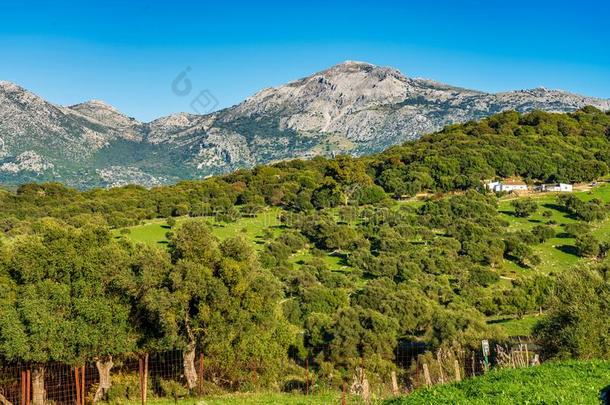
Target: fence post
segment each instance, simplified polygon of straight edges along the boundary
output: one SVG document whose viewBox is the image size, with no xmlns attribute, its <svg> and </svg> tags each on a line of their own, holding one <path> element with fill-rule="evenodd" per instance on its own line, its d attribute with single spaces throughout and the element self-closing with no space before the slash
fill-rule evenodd
<svg viewBox="0 0 610 405">
<path fill-rule="evenodd" d="M 476 375 L 475 364 L 475 355 L 473 351 L 471 358 L 471 368 L 472 372 L 471 376 L 474 377 Z"/>
<path fill-rule="evenodd" d="M 86 387 L 85 378 L 85 367 L 83 364 L 82 369 L 81 388 L 81 393 L 82 405 L 85 405 L 86 401 L 85 392 L 86 392 L 85 385 Z"/>
<path fill-rule="evenodd" d="M 424 363 L 423 365 L 423 369 L 426 386 L 431 386 L 432 384 L 431 378 L 430 376 L 429 369 L 427 363 Z"/>
<path fill-rule="evenodd" d="M 346 384 L 344 381 L 342 387 L 342 392 L 341 405 L 346 405 Z"/>
<path fill-rule="evenodd" d="M 392 391 L 394 396 L 396 396 L 399 394 L 399 390 L 398 385 L 396 371 L 392 371 L 391 374 Z"/>
<path fill-rule="evenodd" d="M 140 385 L 141 397 L 141 404 L 146 405 L 147 395 L 148 368 L 148 360 L 149 356 L 147 352 L 143 357 L 140 357 L 139 362 Z"/>
<path fill-rule="evenodd" d="M 362 368 L 362 385 L 361 383 L 362 389 L 362 396 L 365 402 L 365 404 L 369 405 L 370 403 L 370 385 L 368 380 L 366 377 L 364 368 Z"/>
<path fill-rule="evenodd" d="M 77 405 L 81 405 L 81 385 L 79 379 L 80 381 L 80 371 L 78 367 L 74 367 L 74 378 L 75 382 L 76 398 L 76 403 Z"/>
<path fill-rule="evenodd" d="M 29 368 L 26 372 L 26 405 L 30 405 L 31 399 L 31 371 Z"/>
<path fill-rule="evenodd" d="M 306 378 L 306 395 L 309 395 L 309 369 L 308 358 L 307 356 L 305 360 Z"/>
<path fill-rule="evenodd" d="M 26 403 L 26 373 L 23 369 L 21 372 L 21 381 L 20 379 L 21 387 L 21 405 L 25 405 Z"/>
<path fill-rule="evenodd" d="M 441 358 L 441 350 L 439 349 L 437 353 L 437 361 L 439 368 L 440 385 L 445 383 L 444 373 L 443 370 L 443 364 Z"/>
<path fill-rule="evenodd" d="M 148 372 L 148 368 L 149 354 L 147 353 L 145 354 L 144 363 L 144 387 L 143 404 L 145 405 L 147 400 L 147 392 Z"/>
<path fill-rule="evenodd" d="M 141 355 L 138 360 L 139 361 L 138 366 L 139 364 L 139 380 L 140 392 L 141 404 L 144 405 L 144 380 L 143 376 L 144 372 L 144 365 L 143 358 Z"/>
<path fill-rule="evenodd" d="M 204 370 L 204 357 L 203 353 L 200 353 L 199 360 L 199 379 L 198 383 L 199 387 L 199 395 L 203 394 L 203 390 Z"/>
<path fill-rule="evenodd" d="M 457 382 L 461 381 L 461 376 L 459 363 L 457 359 L 454 360 L 455 379 Z"/>
</svg>

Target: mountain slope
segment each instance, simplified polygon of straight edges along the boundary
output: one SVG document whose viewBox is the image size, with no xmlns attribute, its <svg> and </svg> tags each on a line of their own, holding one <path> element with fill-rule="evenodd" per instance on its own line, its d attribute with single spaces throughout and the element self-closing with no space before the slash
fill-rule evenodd
<svg viewBox="0 0 610 405">
<path fill-rule="evenodd" d="M 143 123 L 126 116 L 107 104 L 99 101 L 92 101 L 68 107 L 54 105 L 11 83 L 0 81 L 0 181 L 7 183 L 42 180 L 57 180 L 80 187 L 123 184 L 133 182 L 148 186 L 218 173 L 284 159 L 338 153 L 362 154 L 378 151 L 392 145 L 439 129 L 448 124 L 468 121 L 506 110 L 529 111 L 535 109 L 564 112 L 590 105 L 606 110 L 610 109 L 610 101 L 580 96 L 560 91 L 539 89 L 493 94 L 459 88 L 423 79 L 408 78 L 395 69 L 358 62 L 346 62 L 310 76 L 275 88 L 264 89 L 235 106 L 208 115 L 178 114 Z"/>
</svg>

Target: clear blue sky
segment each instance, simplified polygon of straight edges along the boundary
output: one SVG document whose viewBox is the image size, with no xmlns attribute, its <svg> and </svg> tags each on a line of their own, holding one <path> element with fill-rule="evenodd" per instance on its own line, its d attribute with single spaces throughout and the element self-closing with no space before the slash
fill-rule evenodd
<svg viewBox="0 0 610 405">
<path fill-rule="evenodd" d="M 93 98 L 105 100 L 131 116 L 145 120 L 180 111 L 189 111 L 190 96 L 180 97 L 171 92 L 171 81 L 187 66 L 191 67 L 189 78 L 195 91 L 207 89 L 218 99 L 220 107 L 232 105 L 262 88 L 277 85 L 312 73 L 345 60 L 359 60 L 398 68 L 408 76 L 429 78 L 460 86 L 489 91 L 497 91 L 546 86 L 610 99 L 610 4 L 606 1 L 406 1 L 311 1 L 191 2 L 89 1 L 71 2 L 60 0 L 50 2 L 2 0 L 0 4 L 0 79 L 13 81 L 56 103 L 71 104 Z"/>
</svg>

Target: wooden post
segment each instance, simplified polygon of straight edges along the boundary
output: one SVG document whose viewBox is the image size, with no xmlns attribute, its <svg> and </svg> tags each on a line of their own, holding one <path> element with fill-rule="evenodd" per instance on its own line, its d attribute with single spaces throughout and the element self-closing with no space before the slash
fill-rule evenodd
<svg viewBox="0 0 610 405">
<path fill-rule="evenodd" d="M 30 405 L 31 399 L 31 370 L 28 369 L 26 372 L 26 405 Z"/>
<path fill-rule="evenodd" d="M 82 370 L 81 383 L 81 395 L 82 405 L 85 405 L 86 401 L 85 392 L 85 366 L 83 365 L 81 369 Z"/>
<path fill-rule="evenodd" d="M 25 371 L 21 371 L 21 382 L 21 405 L 26 405 L 26 373 Z"/>
<path fill-rule="evenodd" d="M 199 360 L 199 382 L 198 380 L 199 386 L 199 395 L 203 394 L 203 390 L 204 370 L 204 357 L 203 353 L 200 353 Z"/>
<path fill-rule="evenodd" d="M 444 373 L 443 370 L 443 366 L 441 358 L 441 353 L 440 348 L 439 351 L 437 353 L 437 361 L 439 368 L 440 383 L 443 384 L 445 383 Z"/>
<path fill-rule="evenodd" d="M 369 405 L 370 403 L 370 385 L 368 380 L 366 377 L 364 368 L 362 368 L 362 375 L 361 379 L 362 383 L 361 382 L 362 392 L 362 396 L 365 403 L 365 404 Z"/>
<path fill-rule="evenodd" d="M 429 369 L 427 363 L 424 363 L 423 365 L 423 369 L 426 386 L 431 386 L 432 384 L 431 378 L 430 376 Z"/>
<path fill-rule="evenodd" d="M 396 372 L 392 370 L 391 375 L 392 391 L 394 396 L 396 396 L 399 394 L 399 390 L 397 380 Z"/>
<path fill-rule="evenodd" d="M 143 369 L 144 371 L 143 362 L 143 358 L 141 357 L 137 360 L 139 360 L 139 376 L 141 403 L 143 405 L 144 405 L 144 391 L 143 384 L 144 386 L 143 375 Z"/>
<path fill-rule="evenodd" d="M 306 378 L 306 395 L 309 395 L 309 371 L 308 362 L 308 358 L 307 356 L 305 360 Z"/>
<path fill-rule="evenodd" d="M 346 405 L 346 384 L 344 381 L 342 387 L 342 392 L 341 405 Z"/>
<path fill-rule="evenodd" d="M 455 381 L 461 381 L 461 375 L 459 363 L 457 359 L 455 359 L 454 362 L 455 377 Z"/>
<path fill-rule="evenodd" d="M 76 405 L 82 405 L 81 400 L 81 392 L 80 377 L 79 368 L 74 367 L 74 372 L 75 383 L 76 395 Z"/>
<path fill-rule="evenodd" d="M 474 352 L 472 353 L 471 362 L 471 366 L 472 372 L 471 376 L 474 377 L 476 375 L 475 366 L 475 361 Z"/>
<path fill-rule="evenodd" d="M 143 386 L 143 390 L 142 405 L 146 405 L 147 396 L 147 392 L 148 372 L 148 364 L 149 356 L 147 352 L 144 357 L 144 365 Z"/>
</svg>

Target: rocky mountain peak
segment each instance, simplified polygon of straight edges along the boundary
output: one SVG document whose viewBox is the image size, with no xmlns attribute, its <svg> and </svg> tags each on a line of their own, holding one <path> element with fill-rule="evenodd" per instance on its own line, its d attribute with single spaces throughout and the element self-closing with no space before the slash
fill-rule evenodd
<svg viewBox="0 0 610 405">
<path fill-rule="evenodd" d="M 101 100 L 94 100 L 96 99 L 68 107 L 68 108 L 79 113 L 104 125 L 115 127 L 119 127 L 123 130 L 126 131 L 142 125 L 139 121 L 122 113 L 113 106 Z"/>
<path fill-rule="evenodd" d="M 404 100 L 411 91 L 412 86 L 408 79 L 395 69 L 376 66 L 368 63 L 348 61 L 309 76 L 278 87 L 265 89 L 234 108 L 226 118 L 231 119 L 236 116 L 282 115 L 280 128 L 306 132 L 337 132 L 341 126 L 341 132 L 356 133 L 362 122 L 359 118 L 351 119 L 360 113 L 380 106 L 398 103 Z"/>
<path fill-rule="evenodd" d="M 8 90 L 15 91 L 21 88 L 20 87 L 13 83 L 9 81 L 4 80 L 0 80 L 0 89 L 4 91 L 10 91 Z"/>
<path fill-rule="evenodd" d="M 319 73 L 320 74 L 336 75 L 360 73 L 383 76 L 390 74 L 405 79 L 407 78 L 398 70 L 394 68 L 375 65 L 367 62 L 353 61 L 348 60 L 333 66 Z"/>
<path fill-rule="evenodd" d="M 119 111 L 113 106 L 106 102 L 102 100 L 94 99 L 83 102 L 69 107 L 71 108 L 84 107 L 86 107 L 94 109 L 100 109 L 111 110 L 117 112 Z"/>
<path fill-rule="evenodd" d="M 103 101 L 93 100 L 68 107 L 55 105 L 10 82 L 0 81 L 0 182 L 15 183 L 44 179 L 55 179 L 81 187 L 135 183 L 151 186 L 187 178 L 199 178 L 244 167 L 298 157 L 305 158 L 323 154 L 346 153 L 357 155 L 379 151 L 387 147 L 437 130 L 448 124 L 479 119 L 505 110 L 530 111 L 535 109 L 558 112 L 573 111 L 589 104 L 603 110 L 610 110 L 610 101 L 542 88 L 493 94 L 449 85 L 425 79 L 407 77 L 394 68 L 378 66 L 365 62 L 347 61 L 303 78 L 276 87 L 264 89 L 235 106 L 207 115 L 180 113 L 143 123 L 127 116 Z"/>
<path fill-rule="evenodd" d="M 0 81 L 0 99 L 3 104 L 13 104 L 14 107 L 21 109 L 40 109 L 47 110 L 54 106 L 35 94 L 16 84 L 8 81 Z"/>
</svg>

